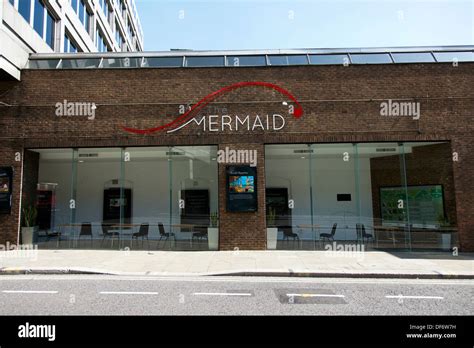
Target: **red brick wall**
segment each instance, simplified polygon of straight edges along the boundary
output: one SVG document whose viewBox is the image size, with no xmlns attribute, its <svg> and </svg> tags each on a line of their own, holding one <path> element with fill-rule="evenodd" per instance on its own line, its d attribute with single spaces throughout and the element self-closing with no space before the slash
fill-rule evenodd
<svg viewBox="0 0 474 348">
<path fill-rule="evenodd" d="M 20 107 L 0 107 L 1 153 L 7 154 L 0 161 L 12 166 L 10 145 L 5 145 L 7 140 L 24 148 L 41 147 L 140 146 L 204 144 L 238 144 L 245 147 L 256 146 L 261 150 L 266 143 L 365 142 L 402 141 L 451 141 L 453 150 L 459 152 L 460 160 L 453 167 L 458 225 L 462 250 L 474 250 L 474 189 L 471 181 L 474 176 L 472 111 L 474 107 L 474 63 L 462 63 L 457 67 L 447 64 L 407 64 L 393 65 L 337 66 L 170 69 L 26 70 L 22 72 L 22 80 L 4 100 Z M 203 133 L 194 126 L 171 134 L 160 132 L 149 135 L 126 134 L 119 126 L 151 127 L 169 122 L 175 118 L 181 104 L 194 103 L 213 91 L 240 81 L 263 81 L 275 83 L 293 93 L 303 106 L 305 113 L 299 121 L 289 116 L 286 129 L 278 132 Z M 286 98 L 269 89 L 251 87 L 235 91 L 216 100 L 213 106 L 227 107 L 230 114 L 278 113 L 287 115 L 287 107 L 281 104 Z M 221 248 L 263 248 L 263 230 L 264 214 L 250 218 L 252 228 L 257 227 L 256 240 L 229 223 L 231 216 L 223 216 Z M 413 97 L 421 103 L 421 119 L 382 117 L 379 112 L 381 100 Z M 64 100 L 97 102 L 96 119 L 88 122 L 85 118 L 56 118 L 54 105 Z M 14 213 L 10 219 L 2 216 L 4 235 L 16 236 L 16 221 Z M 263 175 L 263 160 L 259 160 L 259 175 Z M 247 219 L 243 216 L 232 216 L 239 222 Z M 19 205 L 17 201 L 15 208 L 18 214 Z M 213 113 L 204 109 L 205 114 Z"/>
</svg>

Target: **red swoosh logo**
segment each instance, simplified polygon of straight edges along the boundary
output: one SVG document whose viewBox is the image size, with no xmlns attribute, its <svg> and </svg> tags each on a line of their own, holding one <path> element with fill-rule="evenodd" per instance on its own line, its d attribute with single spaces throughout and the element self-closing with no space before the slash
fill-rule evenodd
<svg viewBox="0 0 474 348">
<path fill-rule="evenodd" d="M 267 87 L 273 89 L 286 96 L 296 104 L 293 115 L 296 119 L 303 115 L 303 108 L 295 97 L 285 89 L 277 85 L 266 82 L 254 81 L 252 82 L 241 82 L 230 85 L 220 89 L 208 95 L 192 106 L 192 108 L 182 115 L 179 116 L 170 123 L 152 128 L 142 129 L 133 128 L 122 126 L 122 129 L 128 132 L 138 134 L 148 134 L 169 128 L 179 126 L 188 120 L 196 113 L 219 96 L 239 88 L 251 86 Z"/>
</svg>

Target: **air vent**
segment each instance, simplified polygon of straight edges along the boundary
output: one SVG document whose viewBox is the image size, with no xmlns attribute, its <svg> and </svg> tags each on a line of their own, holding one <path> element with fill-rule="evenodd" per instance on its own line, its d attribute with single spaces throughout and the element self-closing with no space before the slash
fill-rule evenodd
<svg viewBox="0 0 474 348">
<path fill-rule="evenodd" d="M 99 154 L 97 153 L 87 153 L 85 154 L 79 154 L 78 158 L 95 158 L 99 157 Z"/>
<path fill-rule="evenodd" d="M 314 153 L 314 150 L 310 149 L 302 149 L 300 150 L 294 150 L 293 152 L 296 154 Z"/>
<path fill-rule="evenodd" d="M 376 152 L 395 152 L 397 151 L 396 148 L 378 148 L 377 147 Z"/>
<path fill-rule="evenodd" d="M 184 154 L 184 152 L 175 152 L 171 151 L 173 152 L 166 152 L 166 155 L 169 156 L 183 156 Z"/>
</svg>

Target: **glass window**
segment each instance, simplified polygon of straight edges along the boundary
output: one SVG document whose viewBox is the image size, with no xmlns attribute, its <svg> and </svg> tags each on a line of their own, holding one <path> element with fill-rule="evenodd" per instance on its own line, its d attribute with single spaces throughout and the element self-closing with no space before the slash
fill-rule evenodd
<svg viewBox="0 0 474 348">
<path fill-rule="evenodd" d="M 63 59 L 60 68 L 67 69 L 73 69 L 92 68 L 97 68 L 100 62 L 100 59 L 92 58 L 88 58 L 90 59 Z"/>
<path fill-rule="evenodd" d="M 266 66 L 266 60 L 265 56 L 227 56 L 227 66 L 239 67 L 240 66 Z"/>
<path fill-rule="evenodd" d="M 84 15 L 86 11 L 85 6 L 84 0 L 80 0 L 79 5 L 79 10 L 78 15 L 80 20 L 83 25 L 85 24 L 84 19 Z"/>
<path fill-rule="evenodd" d="M 145 58 L 142 66 L 145 67 L 182 67 L 183 57 L 154 57 L 152 58 Z"/>
<path fill-rule="evenodd" d="M 32 0 L 22 0 L 24 1 L 19 1 L 18 6 L 18 10 L 19 12 L 28 23 L 30 22 L 31 10 L 31 4 Z"/>
<path fill-rule="evenodd" d="M 63 51 L 66 53 L 69 52 L 70 39 L 69 39 L 67 35 L 65 35 L 64 40 L 64 47 Z"/>
<path fill-rule="evenodd" d="M 54 45 L 55 27 L 55 21 L 54 19 L 49 12 L 50 11 L 47 11 L 46 24 L 46 42 L 54 51 Z"/>
<path fill-rule="evenodd" d="M 288 58 L 288 64 L 291 65 L 304 65 L 308 64 L 308 59 L 306 55 L 289 55 Z"/>
<path fill-rule="evenodd" d="M 472 52 L 434 52 L 435 57 L 438 62 L 451 62 L 456 61 L 460 62 L 465 61 L 474 61 L 474 53 Z"/>
<path fill-rule="evenodd" d="M 428 62 L 435 62 L 435 61 L 433 57 L 430 53 L 412 52 L 414 53 L 392 53 L 392 56 L 396 64 L 397 63 L 414 63 L 421 62 L 419 63 Z"/>
<path fill-rule="evenodd" d="M 71 0 L 71 5 L 74 11 L 77 13 L 78 0 Z"/>
<path fill-rule="evenodd" d="M 44 60 L 30 60 L 29 63 L 29 68 L 32 69 L 55 69 L 59 62 L 59 59 L 48 59 Z"/>
<path fill-rule="evenodd" d="M 9 3 L 12 5 L 14 5 L 14 0 L 9 0 Z"/>
<path fill-rule="evenodd" d="M 349 64 L 349 59 L 347 55 L 345 54 L 335 54 L 333 55 L 310 55 L 310 64 L 319 65 L 328 65 Z"/>
<path fill-rule="evenodd" d="M 392 61 L 389 55 L 387 54 L 351 54 L 351 59 L 353 64 L 385 64 L 392 63 Z"/>
<path fill-rule="evenodd" d="M 141 66 L 141 58 L 130 58 L 126 57 L 128 58 L 107 58 L 103 60 L 102 67 L 105 68 L 136 68 Z"/>
<path fill-rule="evenodd" d="M 273 55 L 269 55 L 268 57 L 270 65 L 288 65 L 288 61 L 287 56 Z"/>
<path fill-rule="evenodd" d="M 217 66 L 224 66 L 224 57 L 222 56 L 217 56 L 211 57 L 213 56 L 209 57 L 186 57 L 185 66 L 188 67 L 198 67 Z"/>
<path fill-rule="evenodd" d="M 41 0 L 35 0 L 34 11 L 34 21 L 33 26 L 36 32 L 42 37 L 43 37 L 44 27 L 44 9 L 45 11 L 44 5 Z"/>
</svg>

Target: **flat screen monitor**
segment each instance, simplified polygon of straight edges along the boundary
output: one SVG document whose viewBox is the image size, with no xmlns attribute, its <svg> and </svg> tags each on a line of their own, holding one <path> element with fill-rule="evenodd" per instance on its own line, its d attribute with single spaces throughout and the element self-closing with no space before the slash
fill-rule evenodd
<svg viewBox="0 0 474 348">
<path fill-rule="evenodd" d="M 253 212 L 257 211 L 257 176 L 255 167 L 247 166 L 227 166 L 227 211 L 232 212 Z"/>
</svg>

